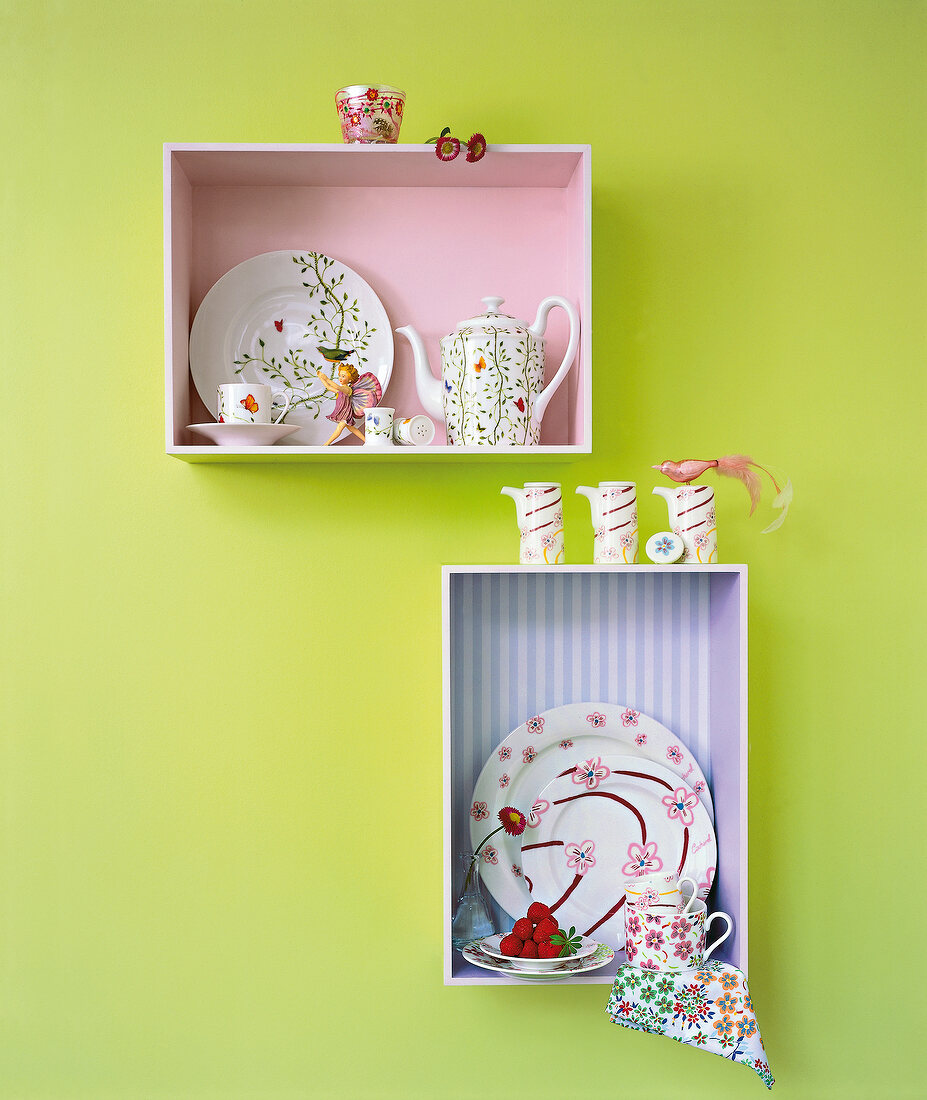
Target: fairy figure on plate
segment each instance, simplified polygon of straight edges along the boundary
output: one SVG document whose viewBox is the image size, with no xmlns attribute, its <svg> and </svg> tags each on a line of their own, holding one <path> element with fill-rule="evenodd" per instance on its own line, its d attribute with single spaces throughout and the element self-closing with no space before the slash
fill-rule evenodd
<svg viewBox="0 0 927 1100">
<path fill-rule="evenodd" d="M 363 418 L 365 409 L 375 407 L 382 397 L 382 389 L 376 376 L 368 371 L 361 375 L 351 363 L 343 362 L 343 356 L 349 353 L 342 353 L 338 360 L 328 360 L 336 363 L 339 381 L 329 377 L 320 369 L 316 372 L 319 379 L 325 387 L 336 395 L 334 410 L 326 417 L 337 425 L 335 430 L 324 446 L 331 445 L 346 428 L 364 443 L 365 439 L 363 431 L 355 427 L 355 421 Z"/>
</svg>

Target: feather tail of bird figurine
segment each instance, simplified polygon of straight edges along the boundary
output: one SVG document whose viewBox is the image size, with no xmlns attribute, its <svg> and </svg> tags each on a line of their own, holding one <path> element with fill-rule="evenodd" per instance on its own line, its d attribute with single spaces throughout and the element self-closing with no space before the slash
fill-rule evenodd
<svg viewBox="0 0 927 1100">
<path fill-rule="evenodd" d="M 790 479 L 781 487 L 774 476 L 767 468 L 756 462 L 749 455 L 735 454 L 711 460 L 683 460 L 678 462 L 669 460 L 653 467 L 677 483 L 687 485 L 713 468 L 722 475 L 736 478 L 742 482 L 750 495 L 751 503 L 750 516 L 755 511 L 761 495 L 761 479 L 757 471 L 761 471 L 769 477 L 777 493 L 772 505 L 781 512 L 761 533 L 768 533 L 779 528 L 784 521 L 793 496 L 792 485 Z"/>
</svg>

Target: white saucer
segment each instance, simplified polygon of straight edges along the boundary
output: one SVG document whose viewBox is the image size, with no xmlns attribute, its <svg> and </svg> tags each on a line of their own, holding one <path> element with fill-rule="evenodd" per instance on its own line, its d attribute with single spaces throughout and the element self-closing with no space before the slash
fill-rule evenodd
<svg viewBox="0 0 927 1100">
<path fill-rule="evenodd" d="M 188 429 L 206 437 L 219 446 L 238 447 L 248 447 L 271 446 L 300 429 L 300 424 L 237 424 L 212 422 L 208 423 L 187 425 Z"/>
</svg>

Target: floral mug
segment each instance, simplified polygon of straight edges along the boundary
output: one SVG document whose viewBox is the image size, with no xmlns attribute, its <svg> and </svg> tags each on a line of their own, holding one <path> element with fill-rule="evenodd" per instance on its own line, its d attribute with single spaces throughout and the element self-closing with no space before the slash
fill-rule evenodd
<svg viewBox="0 0 927 1100">
<path fill-rule="evenodd" d="M 664 913 L 654 910 L 642 911 L 626 908 L 625 919 L 626 940 L 625 949 L 627 962 L 646 970 L 658 972 L 677 972 L 700 967 L 707 961 L 716 948 L 730 936 L 733 930 L 733 920 L 727 913 L 716 912 L 708 916 L 706 904 L 699 900 L 690 903 L 690 911 L 686 913 Z M 726 922 L 726 930 L 706 949 L 706 933 L 711 924 L 719 918 Z"/>
</svg>

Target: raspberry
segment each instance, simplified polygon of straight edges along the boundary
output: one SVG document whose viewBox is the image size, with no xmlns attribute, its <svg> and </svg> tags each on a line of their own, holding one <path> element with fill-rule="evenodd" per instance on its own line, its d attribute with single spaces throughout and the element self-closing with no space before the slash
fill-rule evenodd
<svg viewBox="0 0 927 1100">
<path fill-rule="evenodd" d="M 538 954 L 538 958 L 547 959 L 559 957 L 560 951 L 560 947 L 549 942 L 549 940 L 538 944 L 537 950 Z"/>
<path fill-rule="evenodd" d="M 542 919 L 538 924 L 534 931 L 533 936 L 534 941 L 538 943 L 549 941 L 551 936 L 557 933 L 558 929 L 558 923 L 549 916 Z"/>
<path fill-rule="evenodd" d="M 538 957 L 538 945 L 532 940 L 530 939 L 525 941 L 522 947 L 521 958 L 531 958 L 533 959 Z"/>
<path fill-rule="evenodd" d="M 539 902 L 533 902 L 529 907 L 527 911 L 527 917 L 535 924 L 539 923 L 543 918 L 551 916 L 551 909 L 546 905 Z"/>
<path fill-rule="evenodd" d="M 517 935 L 509 934 L 502 938 L 500 945 L 500 951 L 504 956 L 513 957 L 520 957 L 522 950 L 523 942 Z"/>
<path fill-rule="evenodd" d="M 512 934 L 516 935 L 523 941 L 531 939 L 533 932 L 533 924 L 528 918 L 524 917 L 516 921 L 512 930 Z"/>
</svg>

